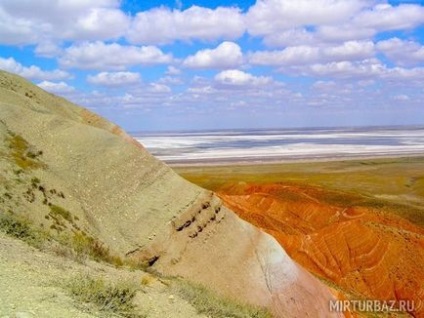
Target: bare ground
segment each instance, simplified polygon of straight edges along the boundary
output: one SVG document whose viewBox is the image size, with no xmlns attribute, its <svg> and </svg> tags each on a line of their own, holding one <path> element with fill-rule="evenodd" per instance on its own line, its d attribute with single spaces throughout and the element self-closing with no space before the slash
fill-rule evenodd
<svg viewBox="0 0 424 318">
<path fill-rule="evenodd" d="M 19 240 L 11 238 L 0 232 L 0 318 L 30 318 L 34 317 L 53 318 L 61 317 L 68 318 L 111 317 L 111 314 L 103 313 L 94 306 L 79 303 L 71 297 L 65 286 L 66 282 L 82 275 L 86 275 L 102 278 L 106 281 L 113 282 L 127 280 L 139 285 L 140 289 L 135 298 L 135 304 L 140 312 L 150 318 L 164 318 L 169 317 L 184 318 L 207 317 L 197 314 L 195 309 L 186 301 L 171 293 L 170 289 L 153 276 L 140 270 L 117 269 L 107 265 L 87 260 L 82 264 L 70 258 L 56 255 L 51 252 L 44 252 L 36 249 Z"/>
</svg>

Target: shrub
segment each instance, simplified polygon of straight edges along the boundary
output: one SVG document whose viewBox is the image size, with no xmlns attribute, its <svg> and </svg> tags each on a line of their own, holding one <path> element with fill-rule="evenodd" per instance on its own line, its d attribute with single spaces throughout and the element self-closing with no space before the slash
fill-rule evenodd
<svg viewBox="0 0 424 318">
<path fill-rule="evenodd" d="M 30 225 L 29 221 L 23 218 L 13 215 L 7 215 L 0 215 L 0 230 L 4 231 L 8 235 L 20 239 L 33 246 L 39 248 L 42 244 L 47 238 L 46 233 L 36 229 Z"/>
<path fill-rule="evenodd" d="M 76 252 L 78 260 L 83 260 L 84 256 L 88 256 L 97 261 L 103 261 L 119 267 L 123 265 L 123 262 L 119 256 L 112 255 L 107 247 L 101 242 L 93 237 L 89 236 L 82 232 L 78 232 L 73 235 L 72 239 L 71 244 L 72 249 Z"/>
<path fill-rule="evenodd" d="M 59 206 L 55 205 L 51 205 L 50 208 L 50 214 L 53 216 L 59 216 L 63 217 L 67 221 L 72 223 L 73 221 L 71 213 L 67 210 Z"/>
<path fill-rule="evenodd" d="M 133 301 L 137 291 L 135 287 L 129 283 L 121 282 L 114 284 L 107 283 L 101 279 L 95 279 L 88 276 L 78 276 L 71 280 L 66 286 L 72 296 L 82 303 L 95 305 L 99 310 L 119 315 L 119 317 L 136 318 L 146 317 L 137 313 L 134 306 Z"/>
</svg>

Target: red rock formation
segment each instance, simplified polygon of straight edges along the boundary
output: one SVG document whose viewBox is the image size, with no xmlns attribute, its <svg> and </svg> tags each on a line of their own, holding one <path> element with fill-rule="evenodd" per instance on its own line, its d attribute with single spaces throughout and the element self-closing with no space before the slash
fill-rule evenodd
<svg viewBox="0 0 424 318">
<path fill-rule="evenodd" d="M 276 238 L 292 258 L 316 275 L 332 282 L 341 288 L 342 294 L 349 295 L 353 299 L 360 297 L 383 300 L 414 300 L 417 308 L 410 314 L 416 317 L 424 317 L 424 230 L 404 219 L 386 210 L 352 204 L 356 199 L 347 195 L 344 203 L 342 194 L 311 186 L 287 184 L 273 184 L 271 185 L 234 185 L 221 190 L 220 196 L 228 206 L 246 220 L 262 228 Z"/>
</svg>

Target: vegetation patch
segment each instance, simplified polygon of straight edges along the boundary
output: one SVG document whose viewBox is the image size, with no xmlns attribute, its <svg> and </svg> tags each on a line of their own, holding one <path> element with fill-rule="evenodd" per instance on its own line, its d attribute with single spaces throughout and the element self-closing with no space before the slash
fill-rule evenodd
<svg viewBox="0 0 424 318">
<path fill-rule="evenodd" d="M 124 265 L 124 263 L 120 257 L 112 254 L 107 246 L 106 246 L 100 241 L 88 235 L 83 232 L 78 232 L 73 235 L 71 242 L 71 246 L 77 254 L 77 259 L 82 260 L 84 256 L 88 256 L 96 261 L 103 261 L 119 267 Z"/>
<path fill-rule="evenodd" d="M 86 309 L 91 310 L 90 306 L 95 307 L 91 309 L 97 309 L 105 313 L 114 314 L 119 317 L 134 318 L 142 318 L 147 317 L 138 313 L 133 303 L 137 290 L 134 285 L 124 282 L 115 283 L 115 284 L 105 282 L 103 279 L 93 278 L 86 276 L 78 276 L 68 282 L 66 287 L 74 298 L 80 302 L 86 305 Z"/>
<path fill-rule="evenodd" d="M 32 246 L 39 248 L 41 247 L 43 243 L 49 237 L 46 233 L 33 227 L 27 219 L 10 214 L 6 214 L 4 215 L 0 215 L 0 230 L 6 233 L 6 234 L 15 238 L 20 239 Z"/>
<path fill-rule="evenodd" d="M 212 318 L 225 318 L 229 317 L 234 318 L 272 318 L 273 316 L 266 309 L 260 308 L 250 305 L 240 303 L 234 300 L 222 297 L 218 295 L 202 285 L 177 279 L 173 287 L 179 296 L 187 301 L 196 309 L 199 314 L 204 314 Z"/>
<path fill-rule="evenodd" d="M 22 136 L 14 134 L 9 131 L 9 137 L 8 139 L 9 143 L 10 155 L 13 160 L 21 169 L 25 170 L 36 169 L 45 167 L 45 164 L 38 159 L 44 152 L 33 149 L 30 145 Z"/>
<path fill-rule="evenodd" d="M 73 222 L 73 219 L 71 213 L 67 210 L 59 206 L 55 205 L 51 205 L 50 208 L 50 213 L 52 217 L 59 216 L 68 221 L 69 222 Z"/>
</svg>

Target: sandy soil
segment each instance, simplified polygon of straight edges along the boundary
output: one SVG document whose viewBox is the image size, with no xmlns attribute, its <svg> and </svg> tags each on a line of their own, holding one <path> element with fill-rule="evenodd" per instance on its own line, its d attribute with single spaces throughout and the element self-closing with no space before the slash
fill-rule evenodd
<svg viewBox="0 0 424 318">
<path fill-rule="evenodd" d="M 0 318 L 82 318 L 105 317 L 109 315 L 98 311 L 92 306 L 83 305 L 72 299 L 64 286 L 65 282 L 81 275 L 87 275 L 95 277 L 100 277 L 109 282 L 113 282 L 125 280 L 140 283 L 140 289 L 135 298 L 135 303 L 142 313 L 146 313 L 149 318 L 201 318 L 206 316 L 197 314 L 195 309 L 184 300 L 175 295 L 163 284 L 152 277 L 149 286 L 141 286 L 141 281 L 143 277 L 150 274 L 138 270 L 132 271 L 118 269 L 88 260 L 83 264 L 76 262 L 72 259 L 40 251 L 19 240 L 11 238 L 0 232 Z"/>
</svg>

